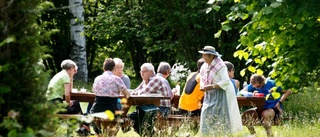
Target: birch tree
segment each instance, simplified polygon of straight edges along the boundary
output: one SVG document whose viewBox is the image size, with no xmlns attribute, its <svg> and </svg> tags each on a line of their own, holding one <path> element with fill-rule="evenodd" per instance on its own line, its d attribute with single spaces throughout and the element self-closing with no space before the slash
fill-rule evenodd
<svg viewBox="0 0 320 137">
<path fill-rule="evenodd" d="M 75 74 L 76 79 L 78 79 L 84 82 L 88 82 L 88 73 L 87 64 L 86 45 L 83 21 L 84 23 L 84 11 L 83 4 L 82 0 L 69 0 L 70 19 L 71 41 L 72 48 L 71 55 L 71 59 L 75 61 L 77 63 L 78 67 L 78 71 L 76 75 Z"/>
</svg>

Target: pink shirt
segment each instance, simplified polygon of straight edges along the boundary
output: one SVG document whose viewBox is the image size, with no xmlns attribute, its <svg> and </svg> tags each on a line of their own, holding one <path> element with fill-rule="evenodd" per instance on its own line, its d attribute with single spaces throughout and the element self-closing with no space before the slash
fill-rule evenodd
<svg viewBox="0 0 320 137">
<path fill-rule="evenodd" d="M 97 76 L 94 81 L 93 88 L 93 92 L 94 92 L 96 96 L 117 97 L 118 97 L 121 92 L 127 88 L 121 79 L 121 78 L 115 75 L 110 71 L 106 71 L 101 75 Z"/>
</svg>

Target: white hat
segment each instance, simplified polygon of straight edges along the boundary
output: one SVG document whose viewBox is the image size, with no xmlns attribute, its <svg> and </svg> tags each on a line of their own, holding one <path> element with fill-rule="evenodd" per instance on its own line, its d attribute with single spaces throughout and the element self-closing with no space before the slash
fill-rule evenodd
<svg viewBox="0 0 320 137">
<path fill-rule="evenodd" d="M 202 50 L 198 51 L 199 53 L 204 54 L 210 54 L 215 55 L 219 57 L 223 56 L 221 55 L 217 52 L 216 51 L 214 47 L 210 46 L 205 46 Z"/>
</svg>

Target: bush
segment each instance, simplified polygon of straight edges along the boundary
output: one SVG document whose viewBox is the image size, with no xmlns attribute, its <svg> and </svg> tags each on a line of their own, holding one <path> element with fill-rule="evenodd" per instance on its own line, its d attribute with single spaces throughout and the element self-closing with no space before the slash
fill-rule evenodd
<svg viewBox="0 0 320 137">
<path fill-rule="evenodd" d="M 318 119 L 320 115 L 320 102 L 318 101 L 317 101 L 320 97 L 320 89 L 317 82 L 313 83 L 310 83 L 311 86 L 302 88 L 304 90 L 297 93 L 292 94 L 289 98 L 284 104 L 284 108 L 287 113 L 286 115 L 290 117 L 292 117 L 301 122 L 302 121 L 313 121 L 314 119 Z"/>
<path fill-rule="evenodd" d="M 40 3 L 42 0 L 22 0 L 20 1 L 0 2 L 1 15 L 0 16 L 0 28 L 2 32 L 0 36 L 0 89 L 0 113 L 1 117 L 0 132 L 5 136 L 45 136 L 52 135 L 51 133 L 56 125 L 54 121 L 51 121 L 51 117 L 55 110 L 46 103 L 45 93 L 48 82 L 48 73 L 45 72 L 41 62 L 41 58 L 44 57 L 44 51 L 47 49 L 40 45 L 52 32 L 43 29 L 37 22 L 41 10 L 51 4 L 49 3 Z"/>
</svg>

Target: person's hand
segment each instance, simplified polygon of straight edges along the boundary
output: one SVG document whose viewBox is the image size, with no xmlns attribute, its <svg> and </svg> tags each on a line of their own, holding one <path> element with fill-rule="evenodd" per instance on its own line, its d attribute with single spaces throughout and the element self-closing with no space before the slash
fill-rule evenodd
<svg viewBox="0 0 320 137">
<path fill-rule="evenodd" d="M 172 91 L 173 95 L 177 94 L 177 92 L 176 88 L 173 88 Z"/>
<path fill-rule="evenodd" d="M 72 100 L 70 100 L 69 106 L 73 106 L 73 104 L 74 104 Z"/>
<path fill-rule="evenodd" d="M 131 95 L 138 95 L 138 92 L 137 91 L 133 91 L 132 93 L 131 91 Z"/>
<path fill-rule="evenodd" d="M 203 90 L 206 90 L 204 91 L 214 89 L 214 84 L 209 84 L 211 85 L 207 85 L 203 87 Z"/>
</svg>

